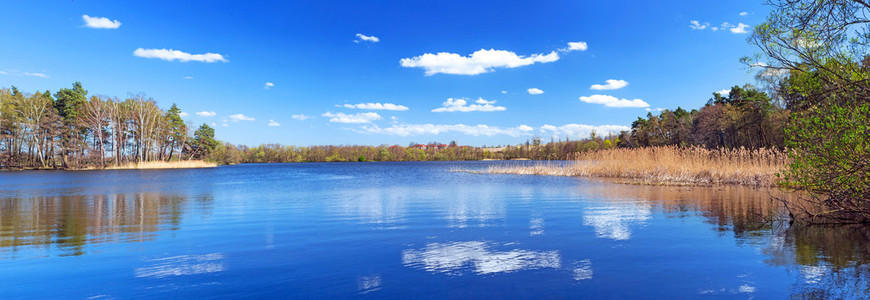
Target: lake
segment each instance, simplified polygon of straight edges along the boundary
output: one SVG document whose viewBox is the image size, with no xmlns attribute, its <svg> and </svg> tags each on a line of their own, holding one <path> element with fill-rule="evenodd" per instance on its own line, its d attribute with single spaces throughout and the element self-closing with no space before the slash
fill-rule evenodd
<svg viewBox="0 0 870 300">
<path fill-rule="evenodd" d="M 410 162 L 402 163 L 346 163 L 256 164 L 182 170 L 50 171 L 0 172 L 0 299 L 257 298 L 402 298 L 739 298 L 860 298 L 870 294 L 870 229 L 858 226 L 791 226 L 786 222 L 773 222 L 780 210 L 771 198 L 777 191 L 730 187 L 671 187 L 628 185 L 598 179 L 538 176 L 469 174 L 454 169 L 485 169 L 488 165 L 526 162 Z"/>
</svg>

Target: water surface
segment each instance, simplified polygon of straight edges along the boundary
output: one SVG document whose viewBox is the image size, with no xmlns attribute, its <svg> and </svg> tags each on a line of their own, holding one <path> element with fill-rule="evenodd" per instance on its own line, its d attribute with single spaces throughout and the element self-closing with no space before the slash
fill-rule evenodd
<svg viewBox="0 0 870 300">
<path fill-rule="evenodd" d="M 779 209 L 769 196 L 775 191 L 728 187 L 663 187 L 624 185 L 598 180 L 564 177 L 468 174 L 450 170 L 484 168 L 494 162 L 258 164 L 191 170 L 37 171 L 0 173 L 0 299 L 65 298 L 200 298 L 204 297 L 335 298 L 768 298 L 861 298 L 870 291 L 867 280 L 870 231 L 863 227 L 791 227 L 786 223 L 770 221 Z"/>
</svg>

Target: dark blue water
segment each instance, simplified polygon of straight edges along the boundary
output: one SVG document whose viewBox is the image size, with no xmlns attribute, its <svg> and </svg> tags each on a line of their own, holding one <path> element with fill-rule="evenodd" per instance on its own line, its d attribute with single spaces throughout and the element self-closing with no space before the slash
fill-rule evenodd
<svg viewBox="0 0 870 300">
<path fill-rule="evenodd" d="M 470 174 L 451 170 L 484 168 L 492 162 L 273 164 L 228 166 L 211 169 L 54 172 L 0 172 L 0 299 L 255 298 L 666 298 L 861 298 L 868 292 L 868 229 L 861 227 L 793 227 L 781 222 L 769 222 L 779 212 L 768 191 L 732 187 L 702 188 L 636 186 L 596 180 L 562 177 Z"/>
</svg>

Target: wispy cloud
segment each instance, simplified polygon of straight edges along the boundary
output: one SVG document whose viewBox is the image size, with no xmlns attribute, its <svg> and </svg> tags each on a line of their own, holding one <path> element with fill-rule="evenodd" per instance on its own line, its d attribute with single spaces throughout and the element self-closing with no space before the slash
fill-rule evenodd
<svg viewBox="0 0 870 300">
<path fill-rule="evenodd" d="M 354 114 L 350 114 L 326 112 L 322 116 L 330 118 L 328 122 L 341 123 L 359 124 L 366 123 L 371 123 L 372 121 L 379 120 L 382 118 L 379 114 L 372 112 L 360 113 Z"/>
<path fill-rule="evenodd" d="M 190 76 L 186 76 L 182 78 L 186 79 L 191 80 L 195 78 Z"/>
<path fill-rule="evenodd" d="M 649 107 L 649 104 L 644 101 L 640 99 L 635 99 L 631 100 L 625 99 L 620 99 L 613 96 L 607 95 L 597 95 L 585 96 L 578 97 L 580 100 L 587 103 L 598 104 L 602 104 L 607 107 L 621 108 L 634 107 Z"/>
<path fill-rule="evenodd" d="M 501 94 L 507 94 L 508 92 L 504 90 L 503 91 L 502 89 Z"/>
<path fill-rule="evenodd" d="M 431 112 L 464 112 L 481 111 L 485 112 L 498 111 L 503 111 L 507 108 L 500 106 L 494 106 L 496 100 L 490 101 L 480 98 L 469 105 L 467 99 L 457 98 L 449 98 L 444 102 L 442 103 L 442 107 L 434 109 Z"/>
<path fill-rule="evenodd" d="M 107 18 L 103 17 L 91 17 L 87 15 L 82 15 L 82 18 L 85 23 L 85 26 L 90 28 L 105 29 L 116 29 L 120 27 L 122 23 L 117 20 L 111 20 Z"/>
<path fill-rule="evenodd" d="M 439 73 L 465 75 L 474 75 L 491 72 L 498 68 L 515 68 L 532 64 L 553 62 L 559 60 L 559 56 L 556 51 L 546 54 L 536 54 L 526 57 L 507 50 L 481 49 L 468 56 L 464 56 L 455 53 L 441 52 L 436 54 L 426 53 L 422 55 L 409 58 L 404 58 L 400 60 L 400 65 L 404 67 L 423 68 L 427 77 Z"/>
<path fill-rule="evenodd" d="M 240 114 L 234 114 L 229 116 L 229 117 L 233 122 L 244 121 L 255 121 L 255 118 L 246 116 L 244 114 L 238 113 Z"/>
<path fill-rule="evenodd" d="M 750 13 L 746 12 L 740 12 L 739 15 L 742 16 L 746 16 Z"/>
<path fill-rule="evenodd" d="M 23 74 L 26 76 L 30 76 L 44 78 L 49 78 L 49 76 L 43 73 L 38 73 L 24 72 Z"/>
<path fill-rule="evenodd" d="M 311 119 L 315 117 L 314 116 L 310 116 L 302 114 L 296 114 L 291 116 L 292 119 L 303 121 L 307 119 Z"/>
<path fill-rule="evenodd" d="M 272 87 L 274 87 L 274 83 L 270 82 L 266 82 L 264 86 L 264 89 L 268 89 L 267 90 L 271 88 Z"/>
<path fill-rule="evenodd" d="M 28 76 L 44 78 L 49 78 L 51 77 L 44 73 L 34 72 L 21 72 L 17 70 L 0 70 L 0 75 L 22 76 Z"/>
<path fill-rule="evenodd" d="M 209 63 L 218 62 L 228 62 L 223 55 L 217 53 L 191 54 L 186 52 L 170 49 L 148 49 L 138 48 L 132 53 L 136 56 L 146 58 L 155 58 L 169 61 L 173 61 L 177 60 L 182 62 L 193 61 Z"/>
<path fill-rule="evenodd" d="M 728 30 L 732 33 L 737 34 L 744 34 L 748 32 L 749 25 L 742 23 L 738 23 L 736 26 L 728 22 L 723 22 L 720 26 L 708 27 L 711 24 L 707 22 L 702 23 L 693 19 L 690 23 L 690 28 L 697 30 L 704 30 L 709 27 L 710 30 L 715 32 L 721 30 Z"/>
<path fill-rule="evenodd" d="M 190 115 L 186 112 L 180 112 L 179 115 L 181 117 L 186 117 Z"/>
<path fill-rule="evenodd" d="M 369 42 L 376 43 L 380 41 L 378 37 L 372 36 L 368 36 L 357 32 L 355 41 L 354 42 L 358 43 L 363 42 Z"/>
<path fill-rule="evenodd" d="M 195 112 L 196 115 L 203 117 L 212 117 L 216 116 L 216 112 L 214 111 L 202 111 L 198 112 Z"/>
<path fill-rule="evenodd" d="M 534 95 L 543 94 L 544 92 L 543 90 L 536 88 L 530 88 L 526 90 L 528 93 Z"/>
<path fill-rule="evenodd" d="M 355 109 L 380 110 L 405 111 L 410 109 L 406 106 L 389 103 L 360 103 L 358 104 L 349 104 L 337 105 L 335 106 Z"/>
<path fill-rule="evenodd" d="M 443 133 L 448 133 L 455 132 L 473 136 L 486 136 L 505 135 L 514 137 L 529 134 L 535 129 L 526 125 L 506 128 L 496 126 L 482 125 L 446 124 L 395 124 L 389 127 L 380 127 L 375 125 L 365 126 L 352 130 L 362 133 L 379 134 L 403 136 L 422 135 L 437 135 Z"/>
<path fill-rule="evenodd" d="M 605 84 L 594 84 L 590 86 L 590 89 L 595 90 L 614 90 L 623 88 L 627 86 L 628 82 L 624 80 L 621 80 L 609 79 L 605 81 Z"/>
<path fill-rule="evenodd" d="M 544 134 L 548 134 L 554 136 L 575 136 L 588 137 L 592 131 L 600 134 L 612 133 L 617 134 L 621 131 L 627 131 L 631 129 L 631 127 L 619 125 L 597 125 L 599 126 L 582 124 L 567 124 L 562 126 L 544 125 L 540 127 L 539 131 Z"/>
<path fill-rule="evenodd" d="M 282 125 L 277 122 L 271 119 L 270 118 L 268 125 L 270 127 L 279 127 Z"/>
</svg>

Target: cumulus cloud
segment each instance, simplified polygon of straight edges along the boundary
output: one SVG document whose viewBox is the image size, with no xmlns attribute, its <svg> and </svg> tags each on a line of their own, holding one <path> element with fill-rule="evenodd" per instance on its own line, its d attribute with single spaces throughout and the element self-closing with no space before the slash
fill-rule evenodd
<svg viewBox="0 0 870 300">
<path fill-rule="evenodd" d="M 559 60 L 558 52 L 554 51 L 548 54 L 536 54 L 526 57 L 518 55 L 512 51 L 491 49 L 489 50 L 481 49 L 468 56 L 464 56 L 455 53 L 441 52 L 436 54 L 428 53 L 410 58 L 404 58 L 400 60 L 400 65 L 404 67 L 423 68 L 427 77 L 439 73 L 465 75 L 474 75 L 491 72 L 496 68 L 513 68 L 530 65 L 536 63 L 544 63 L 553 62 Z"/>
<path fill-rule="evenodd" d="M 220 54 L 216 53 L 192 54 L 181 51 L 170 49 L 148 49 L 138 48 L 132 53 L 136 56 L 146 58 L 155 58 L 170 61 L 178 60 L 182 62 L 194 61 L 210 63 L 217 62 L 229 62 Z"/>
<path fill-rule="evenodd" d="M 326 112 L 322 116 L 330 118 L 328 122 L 341 123 L 347 123 L 356 124 L 371 123 L 372 121 L 379 120 L 382 118 L 379 114 L 372 112 L 360 113 L 354 114 L 350 114 Z"/>
<path fill-rule="evenodd" d="M 594 84 L 590 86 L 590 89 L 595 90 L 614 90 L 623 88 L 627 86 L 628 82 L 624 80 L 621 80 L 610 79 L 606 80 L 604 85 L 600 84 Z"/>
<path fill-rule="evenodd" d="M 655 111 L 659 112 L 664 110 L 664 108 L 657 108 L 653 109 L 649 108 L 644 109 L 649 112 Z"/>
<path fill-rule="evenodd" d="M 277 122 L 271 119 L 270 118 L 268 125 L 270 127 L 279 127 L 282 125 Z"/>
<path fill-rule="evenodd" d="M 443 102 L 441 107 L 432 110 L 432 112 L 461 112 L 482 111 L 486 112 L 497 111 L 503 111 L 507 108 L 500 106 L 494 106 L 496 100 L 490 101 L 480 98 L 469 105 L 467 99 L 459 98 L 448 98 L 447 101 Z"/>
<path fill-rule="evenodd" d="M 579 97 L 580 100 L 587 103 L 598 104 L 602 104 L 607 107 L 623 108 L 630 107 L 649 107 L 649 104 L 644 101 L 640 99 L 635 99 L 631 100 L 625 99 L 620 99 L 613 96 L 596 94 L 596 95 L 587 96 L 583 96 Z"/>
<path fill-rule="evenodd" d="M 103 17 L 91 17 L 87 15 L 82 15 L 82 19 L 85 21 L 85 26 L 90 28 L 105 29 L 116 29 L 120 27 L 122 23 L 117 20 L 111 20 L 107 18 Z"/>
<path fill-rule="evenodd" d="M 404 136 L 417 135 L 435 135 L 454 132 L 474 136 L 486 136 L 505 135 L 515 137 L 529 134 L 534 130 L 531 126 L 523 125 L 506 128 L 481 124 L 477 125 L 452 124 L 395 124 L 389 127 L 380 127 L 376 125 L 364 126 L 354 131 L 363 133 L 380 134 Z"/>
<path fill-rule="evenodd" d="M 730 89 L 725 89 L 715 92 L 717 93 L 721 96 L 726 97 L 730 94 Z"/>
<path fill-rule="evenodd" d="M 379 38 L 374 36 L 367 36 L 363 34 L 359 33 L 357 33 L 354 42 L 359 43 L 364 41 L 365 42 L 370 42 L 375 43 L 379 42 Z"/>
<path fill-rule="evenodd" d="M 580 41 L 578 42 L 570 42 L 568 43 L 568 47 L 560 49 L 558 50 L 561 52 L 566 53 L 564 52 L 579 51 L 584 51 L 588 49 L 587 43 L 585 42 Z"/>
<path fill-rule="evenodd" d="M 296 114 L 291 116 L 292 119 L 303 121 L 307 119 L 311 119 L 315 117 L 314 116 L 310 116 L 302 114 Z"/>
<path fill-rule="evenodd" d="M 186 112 L 180 112 L 179 115 L 181 117 L 186 117 L 190 115 Z"/>
<path fill-rule="evenodd" d="M 748 31 L 749 25 L 742 23 L 737 23 L 739 24 L 735 27 L 729 29 L 732 33 L 739 34 L 743 34 L 748 33 Z"/>
<path fill-rule="evenodd" d="M 234 114 L 229 116 L 229 117 L 233 122 L 244 121 L 255 121 L 255 118 L 246 116 L 244 114 L 238 113 L 240 114 Z"/>
<path fill-rule="evenodd" d="M 690 23 L 690 28 L 697 30 L 701 30 L 706 29 L 709 25 L 709 23 L 703 23 L 703 24 L 696 20 L 691 20 Z"/>
<path fill-rule="evenodd" d="M 199 111 L 201 112 L 196 112 L 195 114 L 202 117 L 212 117 L 216 116 L 216 112 L 212 111 Z"/>
<path fill-rule="evenodd" d="M 528 93 L 534 95 L 543 94 L 544 92 L 543 90 L 536 88 L 530 88 L 526 90 Z"/>
<path fill-rule="evenodd" d="M 554 136 L 581 136 L 585 137 L 590 135 L 593 131 L 599 134 L 613 133 L 617 134 L 621 131 L 629 131 L 631 128 L 627 126 L 617 125 L 600 125 L 598 126 L 582 124 L 567 124 L 562 126 L 544 125 L 540 127 L 539 131 L 544 134 L 548 134 Z"/>
<path fill-rule="evenodd" d="M 382 110 L 405 111 L 410 109 L 407 107 L 402 105 L 398 105 L 390 103 L 361 103 L 357 104 L 352 104 L 336 105 L 336 106 L 355 109 Z"/>
<path fill-rule="evenodd" d="M 274 83 L 270 82 L 266 82 L 264 86 L 264 90 L 265 89 L 269 90 L 268 89 L 274 86 Z"/>
</svg>

